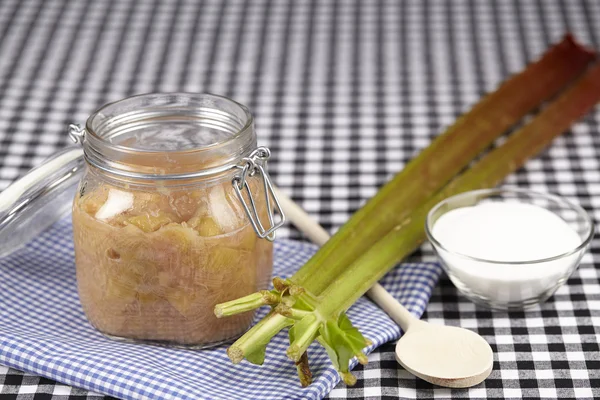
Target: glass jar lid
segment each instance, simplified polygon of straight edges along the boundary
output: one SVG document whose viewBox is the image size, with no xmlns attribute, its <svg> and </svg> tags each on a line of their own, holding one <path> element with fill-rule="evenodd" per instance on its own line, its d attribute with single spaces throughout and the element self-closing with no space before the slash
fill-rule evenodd
<svg viewBox="0 0 600 400">
<path fill-rule="evenodd" d="M 56 153 L 43 163 L 29 172 L 0 193 L 0 257 L 7 255 L 19 248 L 68 213 L 85 164 L 82 149 L 78 146 L 71 146 Z"/>
</svg>

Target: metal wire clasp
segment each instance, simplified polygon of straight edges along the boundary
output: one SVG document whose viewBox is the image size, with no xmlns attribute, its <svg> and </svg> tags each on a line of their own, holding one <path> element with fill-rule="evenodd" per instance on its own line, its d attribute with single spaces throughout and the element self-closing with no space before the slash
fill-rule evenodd
<svg viewBox="0 0 600 400">
<path fill-rule="evenodd" d="M 68 134 L 72 141 L 77 144 L 82 144 L 84 139 L 85 133 L 85 128 L 80 124 L 70 124 L 68 130 Z"/>
<path fill-rule="evenodd" d="M 275 231 L 285 223 L 285 215 L 274 192 L 272 182 L 266 170 L 266 166 L 267 162 L 270 157 L 270 150 L 265 147 L 258 147 L 247 157 L 243 159 L 243 164 L 236 166 L 242 171 L 233 178 L 232 183 L 235 191 L 244 208 L 247 215 L 257 235 L 261 238 L 265 238 L 270 241 L 275 240 Z M 259 217 L 255 201 L 249 185 L 247 183 L 247 178 L 257 175 L 262 178 L 266 201 L 267 211 L 269 222 L 269 226 L 264 228 Z M 275 210 L 279 215 L 279 221 L 275 224 Z M 245 189 L 249 201 L 247 201 L 242 194 Z M 272 205 L 273 201 L 276 204 L 274 209 Z"/>
</svg>

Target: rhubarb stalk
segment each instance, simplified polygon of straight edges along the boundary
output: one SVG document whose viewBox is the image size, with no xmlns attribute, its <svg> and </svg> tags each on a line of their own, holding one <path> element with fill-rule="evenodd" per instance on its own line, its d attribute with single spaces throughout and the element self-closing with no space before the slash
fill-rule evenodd
<svg viewBox="0 0 600 400">
<path fill-rule="evenodd" d="M 594 58 L 593 54 L 575 43 L 571 36 L 567 36 L 563 41 L 549 49 L 540 60 L 530 65 L 522 72 L 509 79 L 494 92 L 484 98 L 467 113 L 461 117 L 386 185 L 362 208 L 290 279 L 315 295 L 319 295 L 350 263 L 354 261 L 384 235 L 397 226 L 421 203 L 440 189 L 498 137 L 528 113 L 556 94 L 583 71 Z M 230 347 L 228 354 L 234 363 L 240 362 L 245 356 L 251 362 L 261 364 L 264 359 L 264 349 L 258 350 L 258 343 L 269 343 L 261 338 L 272 335 L 290 325 L 290 318 L 279 314 L 270 314 L 268 318 L 263 319 Z M 255 297 L 239 301 L 240 310 L 246 310 L 267 303 L 263 298 Z M 236 301 L 216 309 L 218 316 L 232 315 L 236 310 Z"/>
<path fill-rule="evenodd" d="M 507 175 L 522 166 L 526 160 L 538 153 L 554 138 L 563 132 L 575 121 L 587 113 L 600 99 L 600 64 L 589 69 L 582 78 L 526 125 L 513 134 L 504 144 L 491 152 L 412 212 L 411 216 L 399 224 L 358 258 L 317 297 L 307 291 L 300 290 L 294 295 L 289 294 L 286 287 L 280 295 L 285 299 L 286 307 L 291 310 L 296 308 L 302 312 L 296 319 L 292 311 L 287 314 L 293 317 L 285 319 L 294 321 L 290 331 L 290 345 L 286 354 L 294 361 L 300 361 L 311 342 L 316 339 L 326 348 L 329 355 L 345 382 L 350 384 L 354 381 L 348 371 L 348 362 L 354 356 L 364 359 L 361 350 L 367 342 L 357 329 L 353 327 L 344 312 L 392 267 L 417 247 L 425 238 L 424 225 L 427 214 L 434 205 L 447 197 L 466 191 L 494 186 Z"/>
<path fill-rule="evenodd" d="M 466 191 L 494 186 L 506 176 L 522 166 L 526 160 L 538 153 L 556 137 L 569 128 L 571 124 L 589 112 L 600 99 L 600 63 L 590 69 L 580 80 L 546 108 L 530 122 L 511 136 L 505 144 L 494 150 L 420 206 L 407 218 L 358 258 L 341 274 L 332 283 L 318 298 L 318 303 L 311 313 L 307 314 L 295 323 L 291 329 L 295 330 L 295 340 L 291 341 L 287 356 L 296 360 L 307 348 L 312 341 L 311 337 L 317 330 L 329 353 L 345 362 L 349 361 L 348 353 L 356 351 L 355 334 L 343 313 L 391 268 L 421 244 L 425 237 L 424 226 L 428 212 L 439 202 L 448 197 Z M 306 294 L 301 294 L 296 301 L 302 302 L 302 297 Z M 337 336 L 331 336 L 330 332 L 336 330 Z"/>
</svg>

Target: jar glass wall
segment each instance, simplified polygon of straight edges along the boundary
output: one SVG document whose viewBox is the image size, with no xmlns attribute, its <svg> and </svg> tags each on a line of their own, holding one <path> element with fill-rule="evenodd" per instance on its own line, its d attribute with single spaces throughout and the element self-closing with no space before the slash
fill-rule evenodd
<svg viewBox="0 0 600 400">
<path fill-rule="evenodd" d="M 248 190 L 236 191 L 233 181 L 257 146 L 251 114 L 242 106 L 228 99 L 211 95 L 155 94 L 130 98 L 108 105 L 89 118 L 83 137 L 83 144 L 88 166 L 73 204 L 73 225 L 78 286 L 81 303 L 90 322 L 104 334 L 119 338 L 201 347 L 222 342 L 240 335 L 248 328 L 253 316 L 251 312 L 234 318 L 217 319 L 212 312 L 216 304 L 246 295 L 267 287 L 272 267 L 272 242 L 257 236 L 239 195 L 249 204 L 252 197 L 259 220 L 263 226 L 269 226 L 269 207 L 262 174 L 248 173 L 243 182 Z"/>
</svg>

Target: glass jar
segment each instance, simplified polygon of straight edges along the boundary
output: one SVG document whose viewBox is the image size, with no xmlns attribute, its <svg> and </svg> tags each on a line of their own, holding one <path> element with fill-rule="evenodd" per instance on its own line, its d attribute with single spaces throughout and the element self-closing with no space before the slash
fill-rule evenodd
<svg viewBox="0 0 600 400">
<path fill-rule="evenodd" d="M 69 135 L 83 147 L 85 166 L 72 207 L 76 273 L 81 304 L 90 323 L 103 333 L 114 338 L 199 347 L 217 344 L 240 335 L 249 327 L 254 313 L 221 319 L 214 317 L 214 305 L 267 288 L 271 274 L 274 231 L 284 222 L 266 170 L 266 162 L 270 155 L 268 149 L 257 146 L 252 114 L 245 107 L 227 98 L 205 94 L 172 93 L 135 96 L 106 105 L 88 118 L 85 128 L 72 125 Z M 77 165 L 68 165 L 66 171 L 83 170 Z"/>
</svg>

